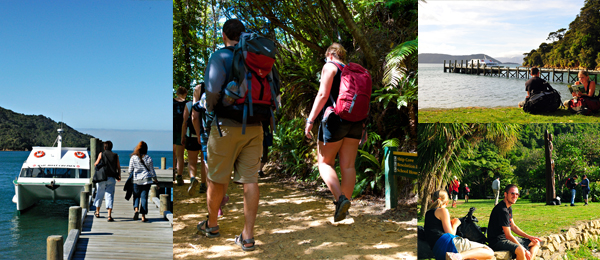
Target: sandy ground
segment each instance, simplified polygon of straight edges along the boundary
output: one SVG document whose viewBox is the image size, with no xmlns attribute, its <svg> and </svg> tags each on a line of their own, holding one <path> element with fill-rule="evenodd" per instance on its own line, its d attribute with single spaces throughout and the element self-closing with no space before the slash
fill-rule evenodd
<svg viewBox="0 0 600 260">
<path fill-rule="evenodd" d="M 207 217 L 206 195 L 196 193 L 190 197 L 187 193 L 188 179 L 185 186 L 175 186 L 174 191 L 173 259 L 417 259 L 416 206 L 385 211 L 383 201 L 370 199 L 366 200 L 356 199 L 352 201 L 349 218 L 333 224 L 334 205 L 322 188 L 303 188 L 293 184 L 272 181 L 267 178 L 259 180 L 260 201 L 255 228 L 256 251 L 245 252 L 234 243 L 235 236 L 240 234 L 243 227 L 243 192 L 242 185 L 230 184 L 228 191 L 231 200 L 224 208 L 225 215 L 219 219 L 220 232 L 221 236 L 217 238 L 208 238 L 197 232 L 196 225 Z"/>
</svg>

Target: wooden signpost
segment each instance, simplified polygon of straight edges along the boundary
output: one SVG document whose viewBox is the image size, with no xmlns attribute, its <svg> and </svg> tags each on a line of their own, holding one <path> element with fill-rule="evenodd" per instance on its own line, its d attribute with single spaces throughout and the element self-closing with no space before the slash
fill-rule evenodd
<svg viewBox="0 0 600 260">
<path fill-rule="evenodd" d="M 417 153 L 398 152 L 396 147 L 386 147 L 384 151 L 385 157 L 385 187 L 386 209 L 396 208 L 397 204 L 397 185 L 395 176 L 402 176 L 414 179 L 418 177 L 419 169 L 417 163 Z"/>
</svg>

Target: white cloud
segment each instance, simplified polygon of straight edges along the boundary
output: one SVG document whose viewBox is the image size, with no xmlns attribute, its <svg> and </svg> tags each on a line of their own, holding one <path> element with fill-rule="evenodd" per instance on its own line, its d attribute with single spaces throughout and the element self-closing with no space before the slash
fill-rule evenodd
<svg viewBox="0 0 600 260">
<path fill-rule="evenodd" d="M 537 47 L 546 40 L 548 33 L 561 28 L 568 28 L 568 24 L 575 18 L 583 5 L 583 0 L 571 1 L 548 1 L 535 0 L 531 1 L 431 1 L 419 4 L 419 53 L 444 53 L 458 55 L 477 53 L 485 53 L 491 56 L 503 56 L 507 53 L 514 53 L 521 54 Z"/>
</svg>

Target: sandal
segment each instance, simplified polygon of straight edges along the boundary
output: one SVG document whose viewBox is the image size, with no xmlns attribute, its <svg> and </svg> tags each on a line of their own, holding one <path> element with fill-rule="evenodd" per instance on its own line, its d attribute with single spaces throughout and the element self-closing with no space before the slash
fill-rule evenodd
<svg viewBox="0 0 600 260">
<path fill-rule="evenodd" d="M 235 240 L 235 244 L 240 246 L 243 250 L 244 251 L 251 251 L 255 250 L 255 242 L 254 238 L 246 239 L 245 240 L 242 238 L 242 234 L 238 235 L 240 236 L 236 236 Z M 246 247 L 245 244 L 252 244 L 252 246 Z"/>
<path fill-rule="evenodd" d="M 202 233 L 208 237 L 210 238 L 219 237 L 220 235 L 219 231 L 218 233 L 219 228 L 218 224 L 216 227 L 208 227 L 208 217 L 207 220 L 201 222 L 197 225 L 197 229 Z M 204 228 L 204 229 L 202 228 L 203 226 Z M 216 233 L 214 232 L 217 231 Z"/>
<path fill-rule="evenodd" d="M 96 218 L 100 218 L 100 216 L 99 212 L 95 212 L 94 215 Z"/>
<path fill-rule="evenodd" d="M 109 222 L 113 222 L 115 220 L 110 216 L 109 216 L 107 221 Z"/>
<path fill-rule="evenodd" d="M 135 212 L 133 218 L 133 220 L 138 220 L 139 218 L 139 212 Z"/>
</svg>

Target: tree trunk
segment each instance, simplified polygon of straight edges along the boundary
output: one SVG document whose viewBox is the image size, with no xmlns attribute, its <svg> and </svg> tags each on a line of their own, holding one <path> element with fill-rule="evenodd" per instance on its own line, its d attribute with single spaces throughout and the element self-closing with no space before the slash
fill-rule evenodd
<svg viewBox="0 0 600 260">
<path fill-rule="evenodd" d="M 418 142 L 417 116 L 417 106 L 416 102 L 414 103 L 407 104 L 409 105 L 409 124 L 410 142 L 410 148 L 416 151 L 417 150 Z"/>
<path fill-rule="evenodd" d="M 552 136 L 547 129 L 544 136 L 545 142 L 545 152 L 546 174 L 546 201 L 547 205 L 552 205 L 552 199 L 556 198 L 555 189 L 554 168 L 552 165 Z"/>
<path fill-rule="evenodd" d="M 348 9 L 343 0 L 333 0 L 336 8 L 342 17 L 344 21 L 350 30 L 350 31 L 362 50 L 364 54 L 367 61 L 367 66 L 369 70 L 374 70 L 377 68 L 378 60 L 374 50 L 370 45 L 367 39 L 364 35 L 361 30 L 356 24 L 353 19 Z"/>
</svg>

